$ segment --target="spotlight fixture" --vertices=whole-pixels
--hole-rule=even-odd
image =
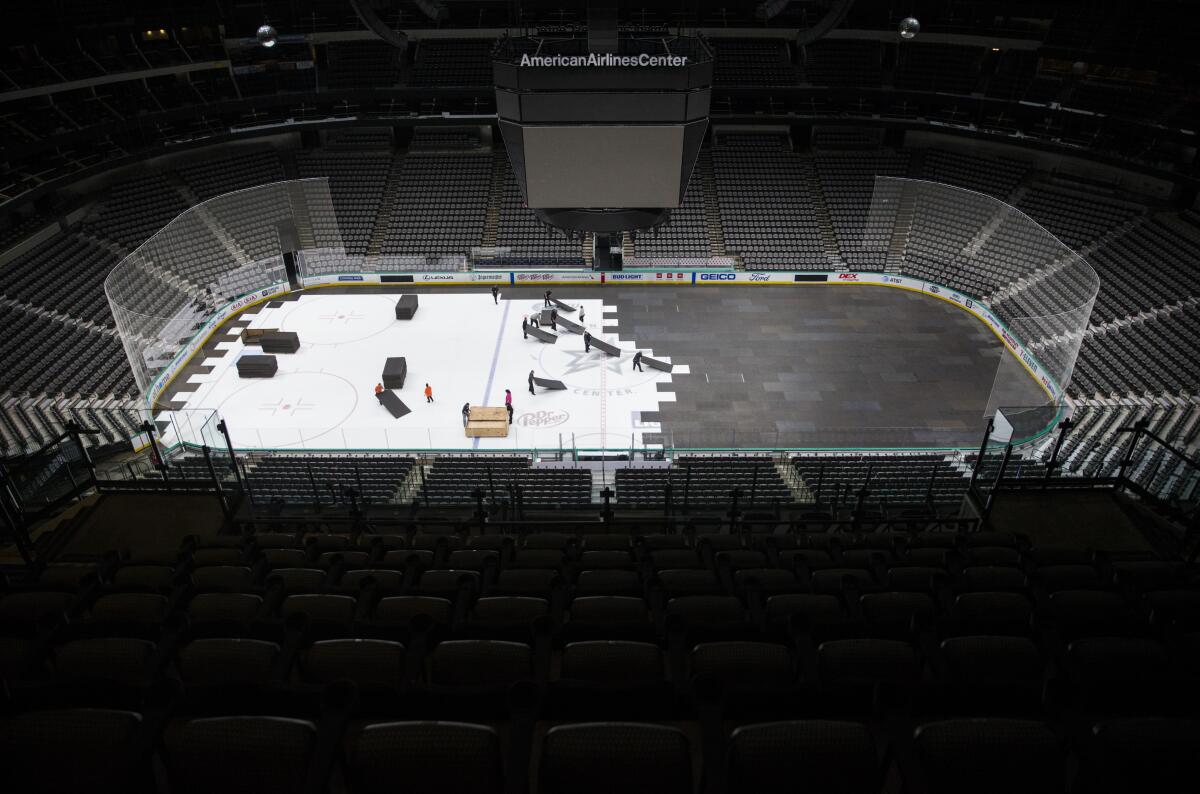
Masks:
[[[276,44],[278,40],[278,35],[275,28],[269,24],[263,24],[256,30],[256,37],[259,44],[265,48],[273,48]]]

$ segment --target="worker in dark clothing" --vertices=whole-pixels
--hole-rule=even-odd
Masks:
[[[532,396],[536,394],[534,387],[534,372],[535,371],[531,370],[528,377],[528,385],[529,391]]]
[[[469,403],[464,403],[462,410],[462,414],[463,426],[466,427],[467,426],[470,412],[470,407]]]
[[[632,368],[640,372],[643,371],[641,364],[641,362],[643,355],[641,351],[637,351],[633,359],[632,364]]]
[[[583,337],[584,342],[585,346],[585,353],[590,353],[590,346],[592,338],[589,332],[585,331]]]
[[[529,323],[527,317],[523,317],[521,326],[522,328],[523,338],[526,339],[528,338],[528,331]]]
[[[508,418],[508,423],[511,425],[513,421],[513,417],[514,411],[513,407],[511,403],[507,403],[506,407]]]
[[[550,316],[551,328],[556,331],[557,329],[556,325],[557,319],[557,311],[553,308]]]
[[[547,289],[544,294],[544,303],[545,307],[551,307],[551,299],[552,291]]]
[[[498,299],[499,289],[496,285],[491,288],[491,293],[494,300],[494,304],[498,305]]]

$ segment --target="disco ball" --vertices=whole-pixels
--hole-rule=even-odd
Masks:
[[[256,37],[260,45],[266,48],[271,48],[276,45],[278,35],[276,29],[272,26],[268,24],[264,24],[257,29],[256,33]]]
[[[901,38],[908,40],[913,38],[920,32],[920,23],[915,17],[906,17],[900,21],[898,29]]]

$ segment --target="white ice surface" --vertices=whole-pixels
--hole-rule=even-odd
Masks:
[[[581,449],[619,449],[643,445],[642,434],[659,432],[658,423],[641,423],[639,414],[656,411],[660,402],[675,400],[672,391],[658,392],[658,383],[671,383],[671,375],[648,368],[635,372],[630,364],[637,346],[618,332],[601,332],[601,327],[618,326],[599,299],[575,300],[568,295],[558,296],[571,305],[583,304],[590,333],[623,349],[619,359],[595,350],[585,355],[582,336],[561,330],[556,345],[522,338],[521,319],[541,309],[541,301],[493,301],[489,293],[419,293],[419,308],[413,320],[395,320],[396,295],[323,293],[318,290],[274,308],[257,307],[249,326],[297,332],[302,346],[296,354],[278,354],[279,372],[271,379],[240,379],[235,364],[241,354],[262,352],[239,341],[217,344],[227,355],[196,362],[214,367],[210,373],[188,377],[199,389],[185,396],[185,410],[158,416],[175,422],[163,435],[166,442],[208,443],[197,427],[206,410],[225,418],[235,448],[295,450],[550,449],[563,446]],[[461,415],[462,404],[503,406],[506,387],[513,392],[514,423],[507,438],[470,439],[464,436]],[[405,356],[408,369],[405,387],[397,393],[413,412],[395,420],[372,394],[389,356]],[[539,377],[564,381],[568,390],[527,392],[529,370]],[[428,405],[422,393],[426,382],[432,386],[434,402]]]

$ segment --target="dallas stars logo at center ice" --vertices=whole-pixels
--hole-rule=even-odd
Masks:
[[[561,377],[567,377],[577,373],[593,371],[597,365],[595,356],[586,354],[581,351],[565,351],[570,358],[570,360],[560,374]],[[621,362],[630,356],[620,356],[606,357],[602,365],[609,371],[615,374],[622,374]]]

